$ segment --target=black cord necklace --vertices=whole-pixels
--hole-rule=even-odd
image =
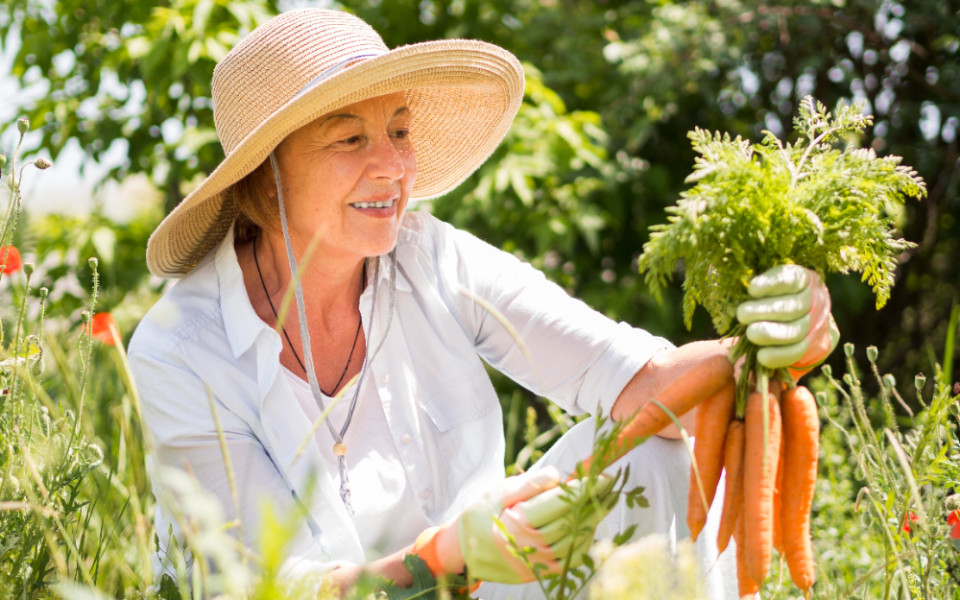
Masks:
[[[253,257],[260,281],[265,295],[275,318],[279,323],[279,316],[277,311],[267,290],[258,260],[257,247],[258,238],[253,241]],[[345,376],[349,369],[357,344],[362,326],[362,317],[358,321],[358,325],[352,347],[346,363],[340,377],[335,385],[333,389],[334,392],[339,388]],[[289,345],[300,368],[306,373],[306,368],[283,325],[281,325],[281,330]],[[366,264],[364,263],[361,279],[361,287],[365,278]],[[334,393],[328,393],[321,389],[325,395],[332,397]]]

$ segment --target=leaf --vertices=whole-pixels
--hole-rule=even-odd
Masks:
[[[418,599],[431,600],[436,597],[441,589],[447,589],[451,592],[453,598],[465,597],[461,590],[467,589],[467,578],[461,575],[451,576],[446,577],[442,588],[437,579],[433,576],[425,562],[418,556],[406,553],[403,557],[403,563],[413,578],[413,584],[408,587],[401,587],[392,582],[388,582],[383,585],[383,590],[386,594],[386,600],[409,600]]]

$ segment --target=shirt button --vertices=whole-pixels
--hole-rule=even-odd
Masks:
[[[430,498],[432,492],[428,489],[424,489],[420,494],[421,498],[426,499]]]
[[[382,383],[385,385],[389,383],[390,379],[389,375],[388,374],[384,374],[381,379]]]
[[[405,433],[400,436],[400,442],[403,444],[408,444],[411,440],[412,439],[410,435],[410,434]]]

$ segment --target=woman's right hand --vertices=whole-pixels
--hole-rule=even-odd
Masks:
[[[414,545],[414,552],[427,563],[434,575],[460,573],[466,568],[472,579],[512,584],[530,582],[536,578],[530,566],[541,564],[546,566],[544,573],[560,572],[559,560],[573,549],[573,564],[578,565],[592,543],[595,528],[616,502],[616,496],[612,493],[613,479],[604,477],[598,485],[585,524],[572,533],[565,516],[570,507],[570,499],[563,497],[565,493],[578,494],[583,488],[580,480],[570,481],[568,493],[559,486],[561,475],[557,469],[549,467],[509,478],[466,508],[456,519],[438,528],[431,528],[422,533]],[[519,559],[514,551],[524,548],[525,560]]]

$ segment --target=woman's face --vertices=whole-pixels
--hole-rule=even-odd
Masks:
[[[416,177],[416,161],[408,132],[412,118],[403,94],[394,94],[358,102],[321,117],[291,134],[277,147],[276,154],[280,169],[285,209],[292,235],[304,248],[315,232],[321,235],[317,255],[335,259],[352,260],[387,253],[395,246],[398,229]]]

